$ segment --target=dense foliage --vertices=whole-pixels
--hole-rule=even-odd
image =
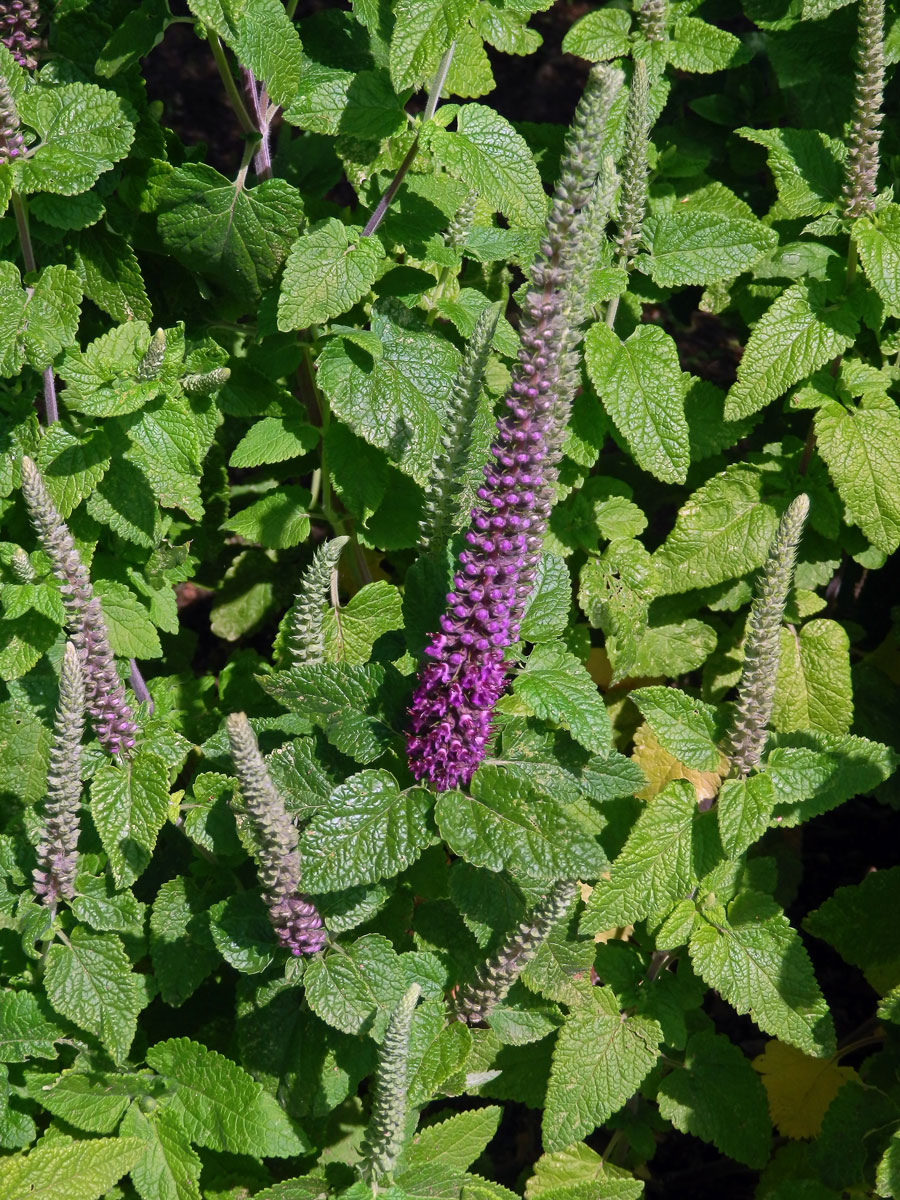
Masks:
[[[900,17],[876,0],[623,0],[545,20],[549,0],[352,0],[348,7],[262,0],[0,0],[0,845],[0,1200],[307,1200],[386,1193],[390,1200],[618,1200],[680,1195],[791,1200],[900,1195],[900,866],[872,858],[838,808],[885,816],[898,806],[900,655],[889,602],[900,528],[900,210],[891,189],[900,143],[891,112],[890,68],[900,59]],[[213,164],[145,82],[171,37],[231,113]],[[512,57],[537,88],[539,58],[577,78],[583,99],[554,122],[516,121],[495,81]],[[569,26],[547,60],[541,35]]]

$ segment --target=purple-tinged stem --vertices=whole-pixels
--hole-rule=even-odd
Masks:
[[[249,69],[243,68],[245,89],[260,137],[253,161],[254,172],[258,180],[270,179],[273,175],[270,146],[271,126],[279,110],[278,106],[269,104],[269,98],[264,84],[257,81],[254,75]]]
[[[37,267],[30,235],[26,201],[14,190],[11,197],[26,273],[36,272]],[[42,371],[44,397],[45,421],[48,426],[59,420],[55,379],[52,365]],[[25,287],[29,298],[33,295],[33,288]]]
[[[129,680],[137,701],[147,705],[148,715],[152,715],[154,710],[154,703],[135,658],[129,658]]]

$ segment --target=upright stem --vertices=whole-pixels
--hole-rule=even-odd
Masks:
[[[273,175],[270,147],[271,126],[279,107],[275,105],[270,105],[265,85],[257,81],[253,73],[245,67],[244,72],[245,86],[260,137],[253,161],[254,171],[258,180],[270,179]]]
[[[242,130],[246,134],[257,134],[258,130],[247,110],[236,84],[230,69],[221,40],[213,30],[207,29],[207,36],[219,73],[228,96]]]
[[[154,703],[141,673],[136,659],[130,657],[129,662],[129,678],[132,689],[138,701],[147,704],[148,708],[148,714],[152,716],[154,709]]]
[[[26,202],[17,191],[13,191],[11,197],[26,273],[34,273],[37,267],[30,235]],[[42,371],[46,425],[51,425],[59,420],[58,405],[52,364]],[[30,299],[34,288],[26,287]]]

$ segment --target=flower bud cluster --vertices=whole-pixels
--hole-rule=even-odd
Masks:
[[[78,651],[84,672],[86,704],[96,736],[107,752],[114,756],[125,756],[135,744],[136,728],[123,686],[118,676],[106,626],[99,600],[94,594],[89,575],[67,527],[52,502],[39,471],[30,458],[22,459],[22,491],[30,517],[44,552],[50,560],[52,572],[59,582],[71,637]]]
[[[379,1053],[371,1115],[362,1146],[361,1176],[368,1182],[377,1183],[395,1169],[405,1142],[408,1110],[408,1065],[410,1036],[413,1016],[420,994],[420,986],[414,983],[408,989],[393,1012]]]
[[[290,666],[314,665],[325,661],[324,618],[328,591],[332,575],[336,569],[343,549],[349,540],[345,535],[326,542],[318,547],[311,562],[302,575],[298,592],[284,627],[286,655]]]
[[[6,79],[0,74],[0,165],[13,161],[21,157],[24,150],[24,140],[20,127],[20,121],[17,109]]]
[[[617,243],[625,264],[637,254],[640,236],[646,212],[649,165],[647,156],[650,126],[649,101],[649,79],[646,63],[639,59],[634,62],[634,72],[629,93],[626,122],[625,149],[621,170],[622,184],[619,219],[619,235]]]
[[[550,509],[571,401],[577,382],[577,326],[581,310],[567,296],[574,263],[581,259],[580,234],[594,225],[586,220],[601,162],[603,133],[610,106],[622,79],[621,72],[600,66],[593,71],[565,147],[561,177],[552,201],[545,238],[531,273],[532,285],[526,296],[520,327],[519,361],[498,427],[472,518],[439,631],[431,636],[410,711],[408,759],[414,777],[429,779],[440,791],[468,782],[484,755],[491,733],[492,712],[507,680],[506,649],[518,640],[521,618],[533,587]]]
[[[327,937],[321,917],[315,905],[299,893],[301,866],[297,831],[267,770],[254,734],[244,713],[229,715],[225,724],[242,797],[256,834],[259,856],[259,875],[271,923],[281,944],[295,956],[316,953],[324,947]]]
[[[637,12],[639,26],[648,42],[657,42],[665,40],[667,18],[668,0],[644,0]]]
[[[873,212],[877,189],[884,81],[884,0],[860,0],[860,32],[854,113],[851,128],[843,198],[845,215],[854,217]]]
[[[27,70],[34,70],[38,64],[34,54],[40,43],[37,29],[39,22],[39,8],[37,0],[1,0],[0,5],[0,40],[10,52],[18,65]]]

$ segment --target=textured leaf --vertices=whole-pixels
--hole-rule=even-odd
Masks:
[[[127,1076],[91,1075],[77,1071],[66,1071],[61,1074],[30,1074],[27,1078],[29,1093],[43,1108],[77,1128],[96,1133],[110,1133],[116,1128],[131,1100],[128,1090]]]
[[[679,70],[700,73],[711,73],[746,61],[747,56],[739,39],[732,34],[698,19],[687,16],[676,21],[672,32],[672,36],[666,47],[669,62]]]
[[[77,275],[63,265],[53,265],[42,271],[25,306],[23,335],[25,354],[30,364],[38,369],[46,368],[66,348],[74,342],[80,316],[82,288]]]
[[[896,314],[900,309],[900,205],[889,203],[872,216],[864,216],[853,222],[852,235],[864,270],[869,281],[884,301],[889,310]]]
[[[304,888],[314,893],[333,891],[394,876],[411,864],[435,838],[430,817],[433,796],[425,789],[416,787],[401,791],[392,775],[386,771],[362,771],[338,787],[327,802],[319,806],[303,832],[301,843]]]
[[[725,419],[734,420],[755,413],[788,389],[844,351],[854,340],[858,332],[858,323],[850,310],[827,305],[822,284],[798,282],[777,298],[755,325],[738,366],[737,381],[728,393],[725,406]]]
[[[716,807],[720,837],[726,853],[730,859],[735,860],[763,835],[769,823],[776,797],[774,786],[768,774],[758,774],[745,779],[730,779],[724,781],[718,795]]]
[[[435,809],[435,816],[443,837],[453,851],[471,863],[495,871],[508,870],[511,874],[525,877],[536,884],[576,877],[595,878],[605,865],[605,857],[593,837],[577,825],[559,802],[533,789],[497,767],[486,766],[479,769],[472,781],[470,796],[451,790],[439,795]]]
[[[868,979],[877,990],[883,993],[900,981],[900,935],[893,917],[900,899],[900,868],[895,867],[868,873],[859,885],[839,888],[828,900],[806,918],[803,928],[833,946],[845,961],[864,970]]]
[[[119,887],[129,886],[143,872],[151,858],[157,835],[166,820],[169,800],[168,771],[165,762],[156,755],[141,748],[132,759],[124,763],[105,762],[99,769],[91,781],[91,813],[109,859],[110,868]]]
[[[779,823],[789,827],[830,810],[852,797],[870,792],[892,775],[899,760],[893,750],[876,742],[853,736],[803,732],[777,736],[777,747],[769,752],[766,770],[775,787],[777,801],[774,814]]]
[[[633,923],[672,904],[689,893],[698,880],[714,864],[717,846],[709,817],[698,812],[696,792],[688,781],[678,780],[671,783],[644,808],[606,879],[600,879],[589,898],[581,924],[582,932],[590,934]]]
[[[281,179],[269,179],[249,189],[236,185],[207,165],[191,164],[174,170],[168,177],[157,225],[165,247],[184,265],[216,280],[243,299],[257,299],[273,281],[296,237],[303,214],[302,205],[296,190]]]
[[[756,219],[750,220],[714,212],[676,209],[653,217],[645,224],[644,237],[650,257],[636,259],[636,265],[662,287],[671,287],[705,284],[736,277],[774,250],[777,244],[776,233]]]
[[[416,1134],[406,1151],[405,1161],[408,1168],[419,1166],[447,1167],[465,1171],[481,1154],[496,1132],[503,1110],[498,1106],[488,1106],[483,1108],[457,1113],[444,1120],[420,1129]]]
[[[585,351],[588,373],[606,409],[627,442],[639,466],[666,482],[684,482],[690,461],[689,434],[684,412],[686,383],[679,366],[675,342],[658,326],[639,326],[624,343],[605,324],[596,323],[587,332]]]
[[[625,1104],[655,1064],[662,1032],[657,1022],[641,1016],[623,1017],[611,988],[596,988],[570,1016],[560,1031],[554,1052],[543,1122],[543,1144],[550,1151],[560,1149],[588,1134]]]
[[[849,639],[841,624],[827,619],[815,618],[797,632],[781,629],[781,649],[771,721],[772,727],[780,731],[809,730],[838,734],[847,733],[853,716],[852,688],[850,672]]]
[[[770,900],[748,892],[732,903],[728,916],[710,916],[695,930],[690,941],[690,955],[696,970],[709,986],[713,987],[741,1014],[749,1014],[761,1029],[811,1055],[823,1058],[835,1051],[834,1031],[829,1011],[819,989],[805,947],[785,917]]]
[[[773,1039],[766,1044],[765,1051],[754,1060],[753,1066],[760,1075],[768,1098],[768,1105],[774,1123],[783,1135],[794,1139],[813,1138],[819,1134],[826,1111],[841,1088],[858,1076],[852,1068],[838,1066],[835,1060],[809,1057],[794,1047]]]
[[[126,1058],[136,1031],[137,1015],[143,1004],[140,987],[121,942],[114,934],[93,934],[77,926],[71,933],[67,944],[54,943],[48,950],[45,978],[48,999],[56,1010],[79,1027],[99,1038],[115,1062],[120,1063]]]
[[[55,1043],[63,1032],[45,1017],[39,1009],[37,999],[32,993],[5,990],[0,993],[0,1063],[25,1062],[32,1058],[55,1058],[57,1054]]]
[[[736,1046],[726,1038],[712,1033],[698,1033],[689,1040],[683,1069],[672,1071],[662,1079],[658,1095],[660,1112],[680,1130],[712,1143],[724,1154],[756,1169],[762,1168],[768,1160],[771,1141],[771,1125],[767,1109],[766,1094],[750,1062]]]
[[[900,1133],[894,1133],[878,1165],[876,1177],[876,1185],[877,1195],[885,1197],[896,1196],[900,1189]]]
[[[602,1156],[582,1142],[577,1142],[560,1151],[544,1153],[535,1165],[535,1173],[528,1181],[525,1188],[526,1200],[583,1200],[587,1196],[593,1196],[597,1200],[640,1200],[644,1192],[644,1184],[622,1168],[605,1161]]]
[[[596,686],[579,660],[559,643],[547,643],[535,647],[528,659],[525,670],[515,678],[514,693],[536,716],[564,725],[578,742],[594,753],[605,755],[611,749],[611,731],[607,712]]]
[[[311,494],[304,488],[297,486],[285,486],[266,494],[263,498],[242,509],[225,522],[224,526],[248,540],[273,549],[283,549],[292,547],[305,540],[309,533],[310,525],[307,511]]]
[[[312,232],[303,234],[293,246],[285,264],[278,307],[278,327],[283,331],[306,328],[310,325],[327,321],[348,310],[369,291],[376,277],[383,255],[383,248],[377,236],[361,237],[362,228],[345,225],[334,217]]]
[[[281,462],[304,455],[316,445],[319,439],[319,431],[299,416],[267,417],[255,423],[240,441],[231,456],[229,463],[232,467],[245,468]]]
[[[55,506],[63,518],[67,519],[80,502],[93,491],[102,479],[110,464],[111,450],[109,442],[101,427],[96,428],[79,437],[72,433],[59,421],[46,429],[39,446],[36,461]]]
[[[659,687],[644,687],[629,694],[651,727],[659,743],[682,763],[696,770],[712,770],[718,765],[720,753],[715,743],[716,732],[715,709],[675,688]]]
[[[145,475],[137,466],[126,459],[118,458],[112,465],[98,485],[87,497],[86,508],[89,515],[109,528],[121,538],[147,550],[153,548],[157,511],[156,500]],[[113,605],[117,596],[126,619],[128,612],[133,612],[136,599],[122,583],[115,583],[112,589]],[[137,616],[136,624],[139,628],[147,623],[148,617],[145,611]]]
[[[577,55],[592,63],[597,63],[629,54],[630,50],[629,33],[631,22],[629,13],[621,10],[606,8],[589,12],[568,30],[563,40],[562,48],[565,53]]]
[[[839,199],[844,178],[844,148],[841,142],[815,129],[778,128],[769,130],[756,130],[741,128],[736,130],[736,134],[767,148],[768,165],[775,179],[778,196],[775,214],[780,217],[820,216],[832,210]]]
[[[678,513],[674,529],[653,557],[653,562],[659,573],[661,594],[671,594],[714,585],[743,575],[762,566],[777,528],[778,518],[773,508],[761,500],[762,476],[751,467],[736,463],[714,476],[691,496]]]
[[[150,343],[150,329],[144,321],[135,321],[116,327],[95,339],[82,351],[76,346],[67,352],[59,371],[67,385],[62,398],[69,409],[95,417],[121,416],[137,410],[154,398],[160,389],[156,381],[140,382],[137,377],[140,362]]]
[[[186,399],[169,395],[164,401],[149,405],[125,423],[132,445],[126,453],[126,459],[134,462],[146,477],[160,504],[167,508],[180,508],[190,517],[198,521],[204,514],[199,485],[201,457],[201,434],[197,418]]]
[[[320,1018],[341,1031],[354,1034],[369,1033],[380,1041],[387,1026],[391,1013],[408,986],[401,960],[387,939],[379,935],[367,935],[339,952],[329,952],[310,961],[304,979],[306,995],[309,1005]]]
[[[152,311],[136,256],[124,237],[102,226],[82,231],[78,239],[74,262],[86,296],[117,322],[152,319]]]
[[[355,73],[308,60],[304,65],[299,88],[283,115],[287,121],[311,132],[379,140],[397,133],[407,124],[401,101],[407,92],[398,97],[391,84],[388,72],[382,69]]]
[[[525,641],[535,642],[552,641],[561,636],[565,630],[571,606],[571,583],[568,569],[564,561],[551,554],[542,554],[533,590],[525,608],[520,629],[520,637]]]
[[[158,635],[147,610],[126,585],[106,580],[98,580],[95,584],[95,590],[100,600],[111,646],[114,653],[122,656],[146,659],[160,657],[162,650]]]
[[[390,44],[390,71],[395,90],[401,91],[430,81],[443,54],[448,48],[473,7],[472,0],[398,0],[395,9],[394,27]]]
[[[213,28],[234,51],[240,61],[264,84],[269,95],[279,106],[288,104],[296,91],[303,65],[301,45],[296,29],[279,0],[192,0],[191,7],[200,19]]]
[[[850,410],[831,400],[822,406],[814,418],[817,444],[844,505],[847,522],[858,526],[872,543],[886,554],[892,553],[900,543],[900,486],[896,466],[900,452],[900,415],[894,402],[883,397]]]
[[[155,974],[164,1003],[177,1007],[189,998],[219,962],[219,957],[210,935],[207,901],[193,882],[182,875],[162,884],[153,905],[150,920],[150,951]]]
[[[51,1139],[45,1139],[26,1154],[9,1157],[5,1163],[1,1187],[4,1200],[17,1200],[21,1197],[34,1197],[40,1200],[98,1200],[109,1192],[123,1175],[130,1170],[142,1153],[142,1145],[137,1139],[126,1137],[94,1138],[76,1141],[58,1131]]]
[[[146,1052],[147,1063],[177,1089],[159,1104],[182,1132],[194,1143],[214,1150],[273,1157],[288,1157],[307,1152],[310,1146],[290,1122],[283,1111],[251,1076],[231,1060],[187,1038],[174,1038],[156,1044]]]
[[[266,907],[258,892],[241,892],[215,904],[209,909],[209,931],[216,949],[231,966],[246,975],[255,974],[265,970],[274,958],[277,946]]]
[[[363,586],[344,607],[328,609],[324,616],[325,660],[358,665],[367,663],[371,656],[373,646],[384,633],[403,627],[402,602],[399,589],[383,580]]]
[[[137,1105],[133,1105],[125,1117],[120,1128],[120,1136],[140,1139],[143,1145],[143,1154],[131,1171],[131,1181],[142,1200],[200,1200],[199,1182],[201,1160],[190,1146],[189,1142],[177,1120],[165,1110],[146,1115]]]
[[[70,196],[87,191],[100,176],[126,155],[133,139],[134,131],[127,102],[112,92],[103,90],[92,84],[68,83],[50,87],[40,86],[23,93],[17,104],[23,121],[38,133],[41,142],[18,167],[20,189],[26,192],[38,191]]]

